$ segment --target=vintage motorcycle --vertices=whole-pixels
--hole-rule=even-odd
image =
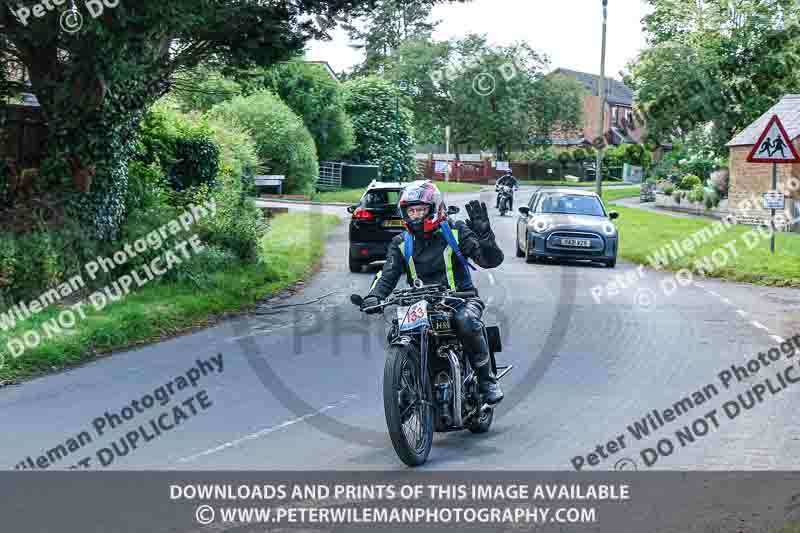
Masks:
[[[499,207],[500,215],[504,216],[506,212],[510,211],[513,199],[513,190],[511,186],[506,185],[502,185],[498,187],[499,203]]]
[[[478,388],[477,377],[452,326],[453,306],[476,294],[472,291],[456,292],[443,285],[425,285],[418,279],[414,287],[395,289],[382,303],[363,310],[381,309],[397,305],[397,315],[387,336],[387,358],[384,370],[383,385],[384,409],[387,426],[393,447],[402,461],[409,466],[418,466],[425,463],[432,447],[433,433],[468,429],[474,433],[487,432],[492,424],[494,407],[483,403]],[[489,347],[492,367],[498,379],[506,375],[514,366],[497,367],[494,354],[501,351],[500,331],[498,326],[484,326],[484,334]],[[361,296],[353,294],[350,302],[360,307],[363,300]]]

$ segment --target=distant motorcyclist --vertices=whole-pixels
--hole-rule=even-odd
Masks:
[[[500,188],[502,185],[506,185],[512,188],[512,192],[518,190],[518,180],[510,173],[503,176],[497,180],[495,190],[498,194],[496,200],[496,208],[500,209],[499,208],[500,204]],[[511,195],[509,209],[513,211],[513,194]]]
[[[503,393],[492,369],[489,348],[485,339],[481,320],[485,305],[477,295],[477,290],[473,285],[467,258],[472,259],[482,268],[495,268],[503,262],[504,254],[495,241],[485,204],[474,200],[465,205],[469,218],[466,222],[449,220],[442,194],[430,180],[413,182],[406,187],[398,203],[407,231],[393,239],[387,253],[387,260],[381,272],[377,274],[369,293],[363,300],[362,309],[376,306],[394,290],[401,276],[405,273],[410,287],[417,278],[426,284],[443,284],[456,291],[475,291],[476,296],[457,306],[454,315],[454,328],[477,375],[480,392],[488,405],[499,403],[503,398]]]

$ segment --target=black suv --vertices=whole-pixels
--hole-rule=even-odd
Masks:
[[[349,227],[349,267],[351,272],[361,272],[361,267],[374,261],[385,260],[389,244],[395,235],[402,233],[405,229],[398,205],[400,197],[404,188],[403,184],[395,182],[383,182],[373,181],[367,188],[358,204],[348,207],[348,211],[352,216]]]

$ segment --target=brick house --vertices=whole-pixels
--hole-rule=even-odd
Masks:
[[[610,78],[606,78],[606,108],[604,114],[604,129],[607,145],[617,145],[625,143],[640,143],[644,134],[644,130],[638,122],[634,120],[634,96],[633,91],[621,82]],[[574,79],[582,83],[588,92],[584,97],[583,106],[583,126],[577,130],[553,132],[553,146],[572,146],[591,145],[597,136],[601,101],[599,90],[599,76],[562,68],[558,68],[547,76],[554,76],[559,75]]]
[[[726,144],[729,149],[729,208],[742,222],[750,224],[769,223],[771,211],[763,209],[750,209],[745,212],[740,210],[743,203],[748,200],[753,204],[761,205],[761,194],[772,189],[772,177],[773,165],[766,163],[748,163],[746,159],[771,118],[777,114],[793,144],[800,151],[800,94],[785,96],[775,105]],[[777,169],[777,178],[778,190],[785,190],[786,202],[785,216],[790,219],[800,216],[800,190],[786,191],[787,180],[791,177],[800,179],[800,164],[778,164]],[[800,231],[800,224],[794,223],[790,229],[794,231]]]

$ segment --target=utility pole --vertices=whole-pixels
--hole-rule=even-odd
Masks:
[[[603,147],[605,144],[605,118],[606,96],[605,69],[606,39],[607,17],[607,6],[608,0],[602,0],[603,8],[602,40],[601,55],[601,66],[598,92],[601,99],[600,112],[600,118],[598,139],[600,147],[598,149],[596,163],[596,191],[598,195],[602,195],[602,173],[601,168],[603,156]]]
[[[445,139],[446,141],[445,154],[450,154],[450,143],[451,129],[449,125],[445,128]],[[448,159],[447,164],[445,171],[445,181],[449,183],[449,170],[450,162]]]

